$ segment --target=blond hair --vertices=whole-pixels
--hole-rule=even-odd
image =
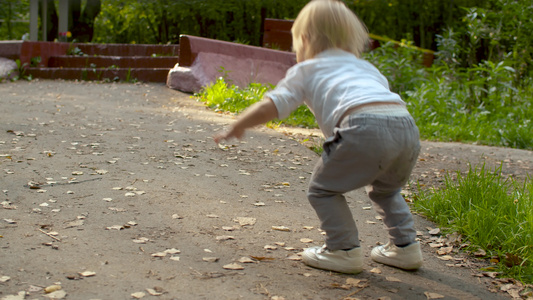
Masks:
[[[306,5],[299,13],[293,25],[291,30],[293,38],[293,51],[295,51],[300,61],[311,58],[328,49],[337,48],[353,53],[355,56],[360,57],[368,42],[368,32],[365,25],[358,18],[343,2],[334,0],[313,0]]]

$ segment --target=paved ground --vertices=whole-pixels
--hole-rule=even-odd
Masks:
[[[417,224],[425,255],[425,266],[417,272],[406,272],[374,263],[369,258],[370,249],[378,242],[386,242],[385,233],[362,190],[349,194],[350,204],[359,225],[367,259],[364,273],[351,276],[308,268],[299,261],[298,252],[310,245],[320,245],[322,238],[317,218],[305,199],[305,188],[316,157],[313,152],[281,133],[265,128],[252,131],[245,140],[222,147],[215,146],[211,135],[233,121],[231,117],[209,112],[184,94],[156,84],[106,84],[35,80],[0,84],[0,184],[2,199],[0,210],[0,299],[44,299],[48,297],[74,299],[325,299],[505,299],[505,294],[489,292],[491,278],[472,276],[480,273],[476,265],[459,255],[437,257],[436,250],[428,245],[439,240],[428,232],[434,225],[417,216]],[[43,288],[59,285],[61,290],[46,295]]]

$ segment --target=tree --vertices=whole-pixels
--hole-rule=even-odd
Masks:
[[[85,6],[82,7],[82,0],[68,0],[69,11],[68,14],[68,29],[72,34],[73,39],[79,42],[91,42],[94,34],[94,23],[96,16],[100,13],[101,7],[101,0],[87,0]],[[58,22],[59,18],[54,0],[45,0],[47,3],[47,40],[52,41],[58,37]]]

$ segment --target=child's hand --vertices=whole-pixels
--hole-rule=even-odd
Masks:
[[[217,134],[213,137],[215,142],[215,143],[219,144],[220,142],[224,140],[228,140],[233,138],[242,139],[242,138],[244,134],[245,130],[233,127],[230,130]]]
[[[276,106],[270,98],[266,98],[261,101],[254,104],[246,109],[235,123],[231,126],[229,130],[215,135],[214,140],[217,144],[224,140],[228,140],[232,138],[242,139],[243,135],[244,137],[245,130],[254,126],[265,123],[277,117],[278,113]]]

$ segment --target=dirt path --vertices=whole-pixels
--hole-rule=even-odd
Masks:
[[[465,299],[507,299],[508,294],[490,292],[492,278],[480,275],[477,264],[459,255],[444,261],[429,244],[439,238],[428,231],[434,226],[420,217],[416,220],[426,259],[423,269],[416,272],[405,272],[374,263],[369,259],[370,249],[378,242],[386,242],[385,233],[362,190],[349,194],[351,207],[359,225],[367,259],[364,273],[354,276],[332,273],[306,267],[299,260],[298,253],[308,245],[321,245],[322,235],[317,228],[318,220],[305,198],[306,185],[316,157],[314,153],[285,134],[265,128],[255,130],[243,141],[220,148],[213,143],[211,135],[233,121],[230,117],[208,111],[185,95],[160,85],[83,83],[35,80],[0,84],[0,186],[2,193],[0,212],[0,299],[45,299],[49,296],[70,299]],[[525,173],[531,173],[532,152],[492,148],[480,148],[473,146],[424,143],[423,159],[414,175],[429,180],[435,176],[434,169],[442,170],[482,153],[496,160],[501,156]],[[59,285],[61,290],[45,295],[44,287]]]

